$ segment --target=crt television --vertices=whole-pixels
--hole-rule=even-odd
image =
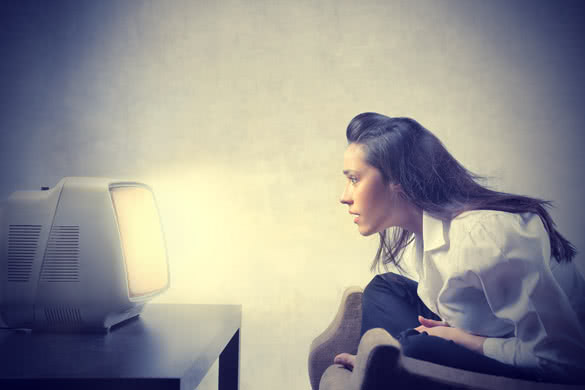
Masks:
[[[5,327],[30,329],[34,330],[108,332],[112,326],[138,315],[147,301],[169,288],[169,269],[165,244],[161,223],[153,192],[146,184],[129,181],[119,181],[105,178],[65,177],[53,188],[44,187],[39,191],[17,191],[0,204],[0,317]]]

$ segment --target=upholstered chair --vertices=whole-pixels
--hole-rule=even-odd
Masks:
[[[324,332],[315,338],[310,347],[308,362],[310,382],[313,390],[357,390],[402,389],[444,389],[515,390],[568,390],[585,389],[585,385],[569,385],[535,382],[483,374],[444,366],[403,356],[398,342],[383,329],[371,329],[360,339],[361,307],[362,289],[358,287],[346,288],[338,311],[332,322]],[[334,357],[342,351],[357,355],[355,368],[351,371],[338,364],[333,364]]]

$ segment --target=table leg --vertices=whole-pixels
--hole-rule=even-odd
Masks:
[[[240,331],[239,328],[219,356],[219,371],[218,386],[219,390],[238,390],[239,386],[239,366],[240,344]]]

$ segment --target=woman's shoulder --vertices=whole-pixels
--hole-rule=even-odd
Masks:
[[[473,210],[461,214],[452,220],[449,234],[451,246],[454,255],[457,259],[456,273],[460,274],[470,271],[480,275],[492,274],[494,270],[505,270],[509,273],[507,266],[512,265],[515,270],[539,269],[550,262],[550,243],[545,229],[539,216],[533,213],[517,214],[500,211],[488,210]]]
[[[452,232],[459,236],[468,236],[475,241],[481,241],[486,240],[492,242],[501,248],[508,246],[511,244],[516,245],[528,239],[540,240],[548,237],[542,221],[538,214],[530,213],[516,213],[494,210],[472,210],[461,213],[451,221],[451,228]]]
[[[540,217],[534,213],[515,213],[497,210],[470,210],[459,214],[451,220],[451,225],[470,227],[472,227],[476,225],[487,226],[491,225],[495,227],[505,228],[509,226],[526,225],[535,220],[540,221]]]

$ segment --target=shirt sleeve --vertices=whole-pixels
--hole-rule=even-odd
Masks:
[[[486,356],[507,364],[524,367],[541,367],[549,362],[571,364],[578,355],[583,353],[582,333],[575,314],[562,290],[556,282],[549,268],[550,254],[550,246],[547,232],[538,216],[497,215],[478,223],[469,233],[470,245],[466,245],[460,260],[468,270],[471,263],[471,271],[477,278],[488,305],[495,317],[513,324],[514,332],[513,337],[488,337],[484,343],[483,351]]]

